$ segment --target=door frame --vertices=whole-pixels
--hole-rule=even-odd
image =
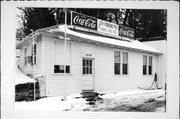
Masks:
[[[95,58],[83,57],[81,57],[81,66],[80,64],[81,68],[81,92],[83,92],[83,77],[88,76],[88,74],[85,74],[84,76],[83,71],[83,59],[88,59],[92,61],[92,83],[93,87],[92,85],[92,91],[96,90],[95,89]],[[91,75],[90,73],[89,76]]]

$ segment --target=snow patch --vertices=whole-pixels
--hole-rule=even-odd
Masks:
[[[89,105],[87,101],[84,98],[83,99],[81,94],[74,94],[67,96],[66,95],[66,100],[63,101],[64,97],[63,96],[51,97],[43,98],[35,101],[29,102],[24,102],[26,101],[20,102],[15,102],[15,109],[18,110],[47,110],[66,111],[108,111],[117,110],[117,112],[119,108],[123,108],[124,105],[124,109],[128,108],[128,106],[134,107],[138,107],[138,105],[145,105],[149,102],[150,103],[154,101],[164,101],[165,99],[165,91],[163,90],[133,90],[131,91],[123,91],[115,93],[110,93],[99,96],[103,99],[101,99],[97,100],[95,104],[96,105]],[[165,108],[165,106],[161,107],[157,107],[156,111],[159,112],[164,112]],[[122,109],[121,109],[121,111],[127,111]]]
[[[136,96],[142,94],[149,94],[147,95],[152,96],[151,94],[153,91],[153,95],[154,95],[158,94],[156,95],[163,94],[164,94],[164,90],[133,90],[129,91],[124,91],[115,93],[111,93],[100,96],[101,98],[106,99],[111,99],[112,98],[126,96],[131,95],[132,98],[132,95]]]
[[[136,49],[146,51],[158,53],[162,53],[161,52],[153,47],[140,42],[137,40],[132,41],[130,42],[118,40],[116,40],[112,38],[98,36],[90,35],[78,32],[73,31],[73,30],[68,29],[65,31],[69,34],[70,34],[80,37],[92,40],[93,41],[104,43],[105,43],[117,46],[117,45],[123,47]],[[65,25],[60,25],[57,30],[57,31],[64,32],[65,27],[63,26]]]
[[[22,101],[24,102],[15,102],[15,109],[20,110],[50,110],[67,111],[71,110],[74,111],[79,111],[84,109],[88,107],[86,100],[82,98],[76,99],[70,96],[67,96],[66,100],[64,101],[62,101],[63,97],[61,96],[57,97],[53,97],[43,98],[36,101],[28,102]]]
[[[17,66],[16,64],[16,68],[15,81],[15,85],[27,83],[31,83],[36,82],[34,79],[29,77],[21,71],[18,67],[18,65]],[[17,60],[17,65],[18,63],[18,62]]]

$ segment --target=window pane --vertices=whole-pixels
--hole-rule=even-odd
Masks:
[[[83,59],[83,66],[85,66],[85,59]]]
[[[120,63],[114,63],[114,73],[116,74],[120,74]]]
[[[92,60],[90,59],[83,59],[83,74],[92,74]]]
[[[36,64],[36,56],[34,56],[34,64]]]
[[[59,73],[64,73],[64,65],[59,65]]]
[[[88,74],[91,74],[91,69],[92,68],[88,67]]]
[[[127,64],[123,64],[123,74],[128,74],[128,65]]]
[[[87,73],[85,71],[85,69],[87,68],[83,67],[83,74]]]
[[[70,66],[66,66],[66,73],[70,73]]]
[[[59,71],[59,65],[54,65],[54,73],[59,73],[60,69]]]
[[[147,65],[147,56],[143,56],[143,65]]]
[[[36,55],[37,48],[37,44],[34,44],[34,55]]]
[[[85,60],[85,66],[88,66],[89,62],[88,60]]]
[[[143,75],[146,75],[147,70],[146,72],[147,66],[145,65],[143,65]]]
[[[25,48],[24,51],[24,64],[27,65],[27,57],[26,59],[27,53],[27,48]]]
[[[87,66],[86,68],[86,73],[84,74],[89,74],[89,70]]]
[[[92,67],[92,60],[90,60],[90,65],[88,65]]]
[[[90,66],[92,64],[90,59],[89,61],[88,59],[88,66]]]
[[[114,53],[114,62],[116,63],[120,63],[120,52],[116,51]]]
[[[148,70],[149,75],[152,75],[152,66],[150,66],[149,65]]]
[[[54,73],[64,73],[64,65],[54,65]],[[70,73],[70,66],[68,64],[66,67],[66,73]]]
[[[92,67],[88,68],[90,69],[90,74],[92,74]]]
[[[126,63],[127,65],[128,61],[128,53],[124,53],[123,51],[123,63]]]
[[[149,65],[152,66],[152,56],[149,56]]]

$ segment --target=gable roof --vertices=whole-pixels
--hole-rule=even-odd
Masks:
[[[82,42],[86,42],[94,44],[100,44],[105,45],[116,48],[128,49],[129,50],[141,52],[147,53],[158,54],[162,54],[161,52],[153,47],[140,42],[141,41],[135,40],[130,40],[124,39],[126,40],[121,39],[117,39],[112,37],[109,37],[91,33],[86,32],[82,32],[75,30],[72,29],[71,26],[67,26],[66,31],[67,35],[67,39],[69,40]],[[63,39],[64,39],[65,25],[57,25],[55,26],[46,28],[37,30],[36,32],[38,33],[52,37]]]

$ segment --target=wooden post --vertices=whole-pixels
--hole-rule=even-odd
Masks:
[[[34,86],[34,102],[36,99],[36,91],[35,84],[35,80],[34,67],[34,62],[35,64],[34,59],[34,43],[35,45],[34,40],[34,30],[31,29],[32,33],[33,43],[32,51],[33,49],[32,54],[32,62],[33,70],[33,74],[34,84],[33,82]]]

